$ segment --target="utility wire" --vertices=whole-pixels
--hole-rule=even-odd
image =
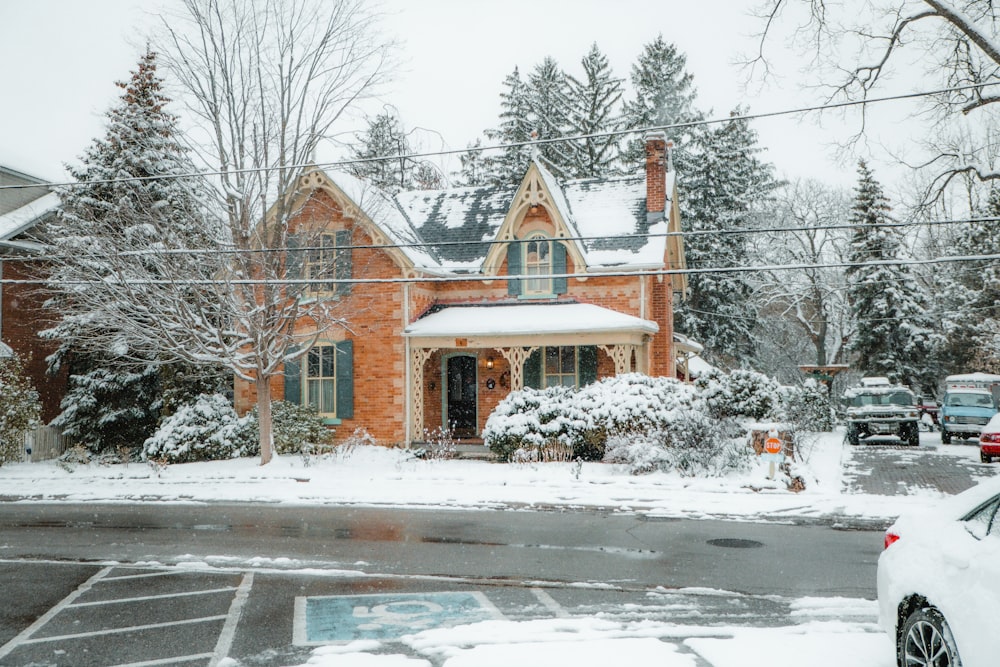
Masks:
[[[0,191],[44,187],[75,187],[102,184],[151,181],[171,179],[193,178],[303,169],[311,167],[341,167],[372,162],[392,161],[500,150],[591,139],[644,134],[654,132],[801,114],[820,111],[911,99],[1000,85],[997,81],[864,99],[838,102],[759,113],[735,114],[726,117],[621,130],[550,138],[540,138],[535,140],[483,146],[471,146],[464,149],[455,149],[387,156],[379,156],[320,163],[304,163],[282,166],[255,167],[240,169],[202,171],[179,174],[143,176],[41,184],[0,186]]]

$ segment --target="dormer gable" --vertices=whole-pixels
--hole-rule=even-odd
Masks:
[[[579,236],[572,219],[572,213],[561,188],[554,177],[536,160],[532,160],[514,196],[507,213],[483,262],[482,270],[483,276],[498,276],[508,253],[508,249],[533,235],[538,236],[543,234],[564,248],[567,256],[571,258],[575,273],[585,273],[587,266],[580,244]]]

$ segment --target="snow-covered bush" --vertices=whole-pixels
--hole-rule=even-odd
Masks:
[[[608,463],[621,464],[633,475],[647,474],[662,469],[668,462],[670,457],[664,444],[664,438],[659,432],[625,435],[612,435],[607,438],[604,461]]]
[[[586,422],[571,403],[574,391],[563,387],[554,387],[541,390],[527,388],[511,393],[501,401],[487,420],[483,433],[484,444],[503,462],[515,460],[539,460],[547,458],[544,450],[556,447],[573,449],[576,442],[581,440]]]
[[[759,372],[747,370],[736,370],[726,373],[713,368],[698,377],[694,383],[709,409],[709,414],[717,418],[740,417],[756,420],[781,418],[782,406],[782,387],[777,381]]]
[[[252,435],[251,418],[239,418],[229,401],[224,396],[213,394],[199,396],[194,402],[182,406],[172,415],[164,419],[153,435],[144,442],[142,456],[144,460],[163,460],[173,463],[226,459],[248,454],[247,446],[254,441]]]
[[[301,453],[303,445],[329,445],[332,440],[332,432],[326,427],[313,406],[304,406],[285,401],[274,401],[271,406],[272,416],[272,433],[275,450],[278,454]],[[245,455],[259,456],[259,422],[256,406],[249,414],[253,442],[248,444],[248,449]]]
[[[38,394],[24,373],[22,361],[15,355],[0,360],[0,464],[21,460],[22,455],[23,433],[37,425],[41,409]]]
[[[784,408],[788,421],[795,425],[796,431],[827,432],[832,430],[832,418],[830,400],[827,388],[821,383],[812,378],[808,378],[801,387],[786,388],[783,396]]]

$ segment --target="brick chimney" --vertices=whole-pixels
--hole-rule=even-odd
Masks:
[[[665,212],[666,200],[666,175],[668,167],[667,142],[665,132],[652,132],[645,136],[646,169],[647,213],[650,218],[661,219]]]

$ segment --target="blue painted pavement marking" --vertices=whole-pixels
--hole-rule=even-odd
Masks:
[[[294,644],[299,645],[311,645],[340,642],[348,642],[361,639],[390,640],[429,628],[446,627],[504,617],[497,608],[481,592],[433,592],[340,596],[300,597],[296,600],[294,627]]]

